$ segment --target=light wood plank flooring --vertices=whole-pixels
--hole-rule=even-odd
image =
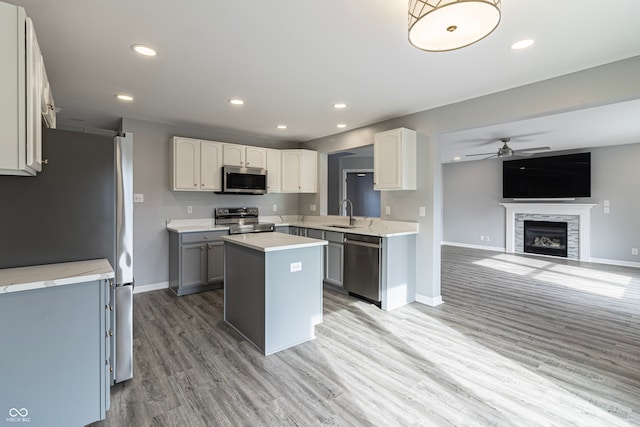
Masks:
[[[390,313],[331,289],[324,289],[324,323],[316,327],[317,339],[266,358],[222,321],[222,290],[176,298],[166,290],[135,295],[134,332],[134,379],[114,387],[108,419],[94,426],[311,426],[316,425],[439,426],[640,426],[640,270],[449,247],[443,247],[442,294],[446,304],[433,308],[415,303]]]

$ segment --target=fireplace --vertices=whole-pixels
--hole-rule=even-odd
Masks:
[[[563,257],[567,258],[568,237],[567,230],[568,222],[536,221],[524,220],[524,252],[530,253]]]

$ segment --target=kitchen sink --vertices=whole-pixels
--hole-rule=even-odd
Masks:
[[[356,226],[350,225],[343,225],[333,224],[329,224],[328,227],[340,228],[347,229],[351,229],[356,228]]]

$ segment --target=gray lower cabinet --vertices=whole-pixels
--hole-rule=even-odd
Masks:
[[[87,282],[0,294],[0,340],[2,347],[0,354],[0,369],[2,376],[0,383],[0,415],[7,425],[51,426],[82,426],[105,418],[109,405],[110,378],[109,373],[109,280],[96,280]]]
[[[282,226],[282,225],[280,226],[276,225],[275,227],[275,231],[278,232],[282,233],[289,234],[289,226],[286,225]]]
[[[178,296],[202,291],[221,288],[224,280],[224,249],[222,236],[228,235],[228,231],[184,233],[170,232],[169,276],[170,280],[169,287]]]
[[[324,278],[324,282],[341,287],[343,286],[343,255],[344,251],[343,246],[344,233],[326,231],[324,235],[325,240],[329,242],[325,249]]]

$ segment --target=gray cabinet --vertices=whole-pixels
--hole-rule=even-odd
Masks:
[[[343,254],[344,256],[343,241],[344,235],[342,233],[327,231],[325,233],[325,239],[329,242],[325,249],[324,281],[333,285],[343,287]]]
[[[288,225],[279,225],[281,226],[276,225],[275,227],[275,231],[278,232],[282,233],[289,234],[290,228]]]
[[[4,326],[0,332],[2,377],[0,384],[0,403],[2,407],[2,418],[18,418],[7,422],[16,425],[46,426],[51,425],[80,426],[104,419],[109,406],[109,334],[110,315],[108,300],[109,291],[108,280],[95,280],[87,282],[0,294],[0,324]],[[14,411],[8,412],[13,407],[20,411],[28,421],[23,421],[23,416]]]
[[[170,232],[169,269],[170,289],[179,296],[202,291],[221,288],[224,280],[224,253],[222,237],[229,234],[225,231],[186,233]]]

